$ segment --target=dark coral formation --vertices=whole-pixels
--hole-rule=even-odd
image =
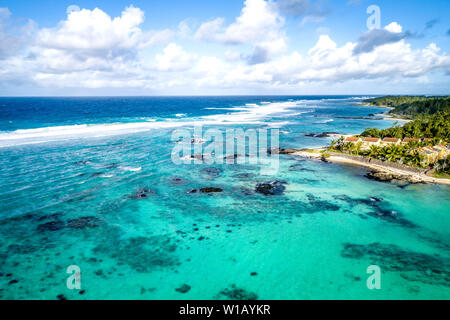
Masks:
[[[284,181],[283,181],[276,180],[268,182],[256,184],[255,191],[266,196],[269,196],[282,195],[286,189],[285,184],[288,184]]]
[[[312,206],[313,211],[336,211],[340,210],[340,207],[332,203],[327,201],[321,200],[313,195],[311,194],[307,194],[307,197],[311,206]]]
[[[188,292],[189,290],[190,292],[191,287],[189,285],[185,284],[181,285],[180,287],[175,289],[175,291],[183,294]]]
[[[233,300],[257,300],[258,298],[257,294],[248,291],[242,288],[238,288],[235,284],[232,284],[230,288],[227,288],[223,290],[219,293],[219,297],[222,297],[226,299]]]
[[[37,232],[48,232],[59,231],[66,228],[73,229],[81,229],[96,228],[100,226],[101,220],[93,216],[87,216],[83,217],[69,220],[66,224],[63,220],[55,220],[41,224],[37,225]],[[46,217],[42,217],[38,220],[44,219],[42,220],[46,220],[50,215]]]
[[[401,276],[405,279],[412,281],[417,281],[430,284],[439,285],[450,286],[450,261],[438,255],[433,255],[416,252],[403,249],[395,245],[389,244],[374,243],[367,245],[345,243],[341,252],[341,256],[345,258],[358,259],[369,259],[371,263],[378,265],[384,270],[390,271],[401,272]]]
[[[125,239],[121,239],[119,234],[114,234],[115,239],[110,240],[114,243],[107,242],[103,242],[93,249],[94,253],[99,253],[106,254],[118,260],[118,264],[127,264],[133,269],[138,272],[150,272],[158,268],[171,267],[178,264],[178,260],[174,254],[174,253],[177,248],[170,237],[164,236],[138,237]]]
[[[77,229],[95,228],[99,227],[101,220],[95,217],[91,216],[85,216],[87,217],[82,217],[77,219],[73,219],[68,221],[67,226],[68,228]]]
[[[373,209],[366,215],[384,220],[385,221],[398,224],[408,228],[416,228],[417,226],[409,220],[402,218],[402,214],[395,210],[389,209],[383,201],[384,200],[374,197],[367,199],[352,198],[346,195],[341,195],[334,197],[338,200],[346,202],[352,206],[360,205],[364,205],[369,207]]]
[[[64,222],[59,220],[55,220],[53,221],[38,225],[37,230],[40,232],[53,231],[57,231],[62,230],[65,226]]]

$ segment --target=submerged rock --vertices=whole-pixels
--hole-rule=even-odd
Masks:
[[[145,199],[151,195],[152,194],[154,194],[154,191],[146,188],[145,188],[138,190],[134,195],[130,196],[131,199],[135,199],[137,200],[141,199]]]
[[[336,135],[340,133],[334,132],[323,132],[321,133],[308,133],[304,135],[307,137],[323,138],[327,138],[333,136],[331,135]]]
[[[311,194],[307,194],[307,197],[311,206],[309,210],[313,212],[332,211],[336,211],[341,210],[339,206],[327,201],[323,200],[320,199]]]
[[[38,225],[37,229],[39,232],[52,231],[57,231],[62,229],[65,227],[64,222],[57,220],[55,221],[53,221]]]
[[[218,193],[223,192],[223,189],[214,187],[208,187],[204,188],[201,188],[200,191],[202,193]]]
[[[365,175],[368,179],[381,182],[394,182],[406,184],[413,184],[422,183],[422,181],[410,176],[394,174],[384,172],[372,171]]]
[[[248,291],[242,288],[238,288],[234,283],[231,287],[232,288],[227,288],[223,290],[219,293],[219,296],[222,296],[230,300],[257,300],[258,298],[257,294]]]
[[[171,183],[177,185],[182,185],[188,183],[188,181],[180,177],[175,177],[171,179]]]
[[[285,187],[286,182],[284,181],[274,180],[276,181],[273,181],[257,184],[255,188],[255,191],[266,196],[282,195],[284,192],[286,188]]]
[[[292,154],[297,152],[301,150],[299,149],[288,148],[284,149],[277,148],[273,149],[269,149],[268,151],[268,154]]]
[[[100,219],[97,218],[92,216],[86,216],[88,217],[83,217],[76,219],[69,220],[67,224],[67,227],[75,229],[98,228],[100,223]]]
[[[189,285],[185,284],[184,284],[180,287],[175,289],[175,291],[183,294],[188,292],[189,290],[190,292],[191,287]]]

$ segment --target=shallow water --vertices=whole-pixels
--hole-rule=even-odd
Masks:
[[[404,186],[367,180],[365,169],[346,165],[325,163],[288,156],[280,156],[277,176],[262,176],[259,165],[175,165],[171,159],[173,128],[200,123],[216,128],[265,128],[269,125],[278,127],[285,133],[280,136],[280,147],[310,147],[325,145],[331,139],[305,137],[305,133],[335,132],[357,133],[369,126],[383,128],[390,126],[393,121],[338,118],[347,116],[362,117],[379,113],[384,109],[355,107],[356,99],[349,97],[212,97],[206,98],[36,99],[1,99],[0,140],[0,295],[1,299],[55,299],[63,296],[68,299],[231,299],[246,298],[273,299],[450,299],[450,188],[446,186],[420,184]],[[256,184],[274,180],[285,182],[279,195],[267,196],[255,192]],[[82,291],[66,288],[67,268],[71,264],[80,266]],[[378,265],[381,269],[381,290],[369,290],[366,285],[368,265]],[[187,191],[206,187],[222,188],[223,192],[207,194]],[[189,291],[178,290],[184,283],[190,287]],[[72,127],[89,123],[87,135],[84,127]],[[54,112],[60,104],[64,111]],[[22,112],[13,111],[20,104]]]

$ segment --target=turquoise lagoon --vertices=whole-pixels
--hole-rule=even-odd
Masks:
[[[175,165],[170,158],[175,144],[170,134],[176,128],[204,124],[205,128],[277,128],[281,129],[280,146],[300,148],[326,145],[332,139],[308,137],[304,134],[326,132],[357,133],[368,127],[387,128],[394,122],[373,116],[385,110],[358,106],[361,97],[181,97],[173,98],[0,98],[0,299],[347,299],[450,299],[450,187],[438,185],[381,183],[365,178],[366,169],[347,165],[326,163],[289,156],[280,156],[278,173],[274,176],[262,176],[260,166],[251,164]],[[255,192],[256,184],[275,180],[284,181],[284,189],[280,195],[267,196]],[[367,289],[367,267],[376,264],[381,268],[381,290]],[[67,267],[76,264],[81,270],[81,290],[67,289]],[[188,191],[206,187],[220,187],[224,192],[208,194]]]

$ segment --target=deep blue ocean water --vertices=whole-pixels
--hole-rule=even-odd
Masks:
[[[325,163],[281,155],[276,176],[264,176],[259,165],[249,164],[175,165],[170,156],[176,143],[170,138],[173,130],[198,125],[223,130],[231,128],[255,129],[276,128],[280,130],[280,146],[298,148],[324,146],[333,139],[306,136],[311,133],[334,132],[353,135],[368,127],[387,128],[395,122],[375,116],[387,110],[361,106],[362,97],[338,96],[314,96],[238,97],[47,98],[0,98],[0,299],[55,299],[62,295],[69,299],[234,299],[244,296],[265,299],[450,299],[449,279],[450,235],[450,187],[435,185],[402,185],[372,181],[365,178],[366,169],[344,165]],[[82,291],[67,289],[67,268],[70,264],[80,266]],[[256,184],[274,181],[282,182],[285,189],[277,195],[267,196],[255,192]],[[366,268],[377,264],[381,270],[381,290],[368,290]],[[221,188],[224,192],[209,194],[188,191],[207,187]],[[184,284],[191,288],[187,291],[179,290]]]

